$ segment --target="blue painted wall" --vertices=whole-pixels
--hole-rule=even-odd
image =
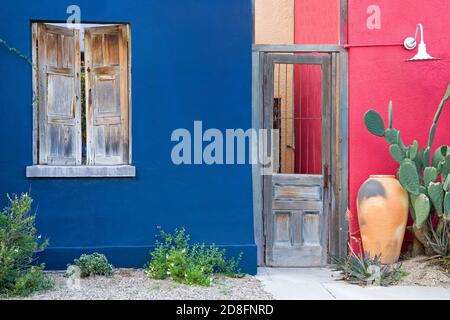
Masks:
[[[225,128],[249,128],[251,124],[251,45],[252,39],[251,0],[117,0],[99,1],[87,0],[67,1],[45,0],[35,1],[15,0],[2,2],[0,6],[0,37],[31,57],[31,20],[66,20],[66,7],[72,3],[81,6],[82,22],[125,22],[131,24],[132,48],[132,109],[133,163],[137,169],[137,177],[132,179],[26,179],[25,166],[32,164],[32,86],[31,67],[0,46],[0,153],[0,184],[1,206],[6,204],[5,193],[18,193],[30,190],[38,210],[37,226],[40,232],[50,240],[50,246],[40,257],[50,269],[66,268],[66,264],[81,253],[95,250],[106,253],[116,266],[141,266],[149,260],[148,252],[154,243],[158,225],[167,231],[185,225],[193,240],[225,246],[232,255],[244,251],[243,267],[246,272],[256,272],[256,248],[254,243],[252,209],[251,170],[250,165],[220,166],[174,166],[169,158],[174,144],[169,139],[174,128],[192,128],[194,120],[203,120],[204,127]]]

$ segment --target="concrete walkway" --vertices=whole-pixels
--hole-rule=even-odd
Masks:
[[[275,299],[288,300],[331,300],[335,299],[344,300],[430,300],[450,300],[450,289],[435,287],[403,286],[379,287],[362,287],[339,281],[339,273],[333,272],[329,269],[325,268],[259,268],[257,278],[263,283],[265,290],[271,293]]]

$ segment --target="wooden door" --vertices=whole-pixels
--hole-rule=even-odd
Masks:
[[[86,28],[85,33],[86,86],[87,128],[87,164],[92,165],[120,165],[129,163],[129,62],[128,37],[127,26],[123,25]]]
[[[265,245],[265,265],[270,266],[296,267],[307,266],[320,266],[327,263],[328,249],[328,218],[331,205],[330,178],[329,174],[331,142],[331,89],[330,55],[282,54],[264,54],[263,79],[264,128],[273,130],[274,118],[274,105],[280,103],[274,95],[275,80],[274,75],[274,70],[277,65],[305,66],[312,65],[320,68],[321,136],[321,159],[320,163],[321,169],[318,174],[286,174],[280,173],[277,165],[272,174],[264,176],[263,183],[263,210]],[[280,163],[280,152],[279,139],[273,145],[269,145],[275,163]]]
[[[81,165],[81,98],[80,85],[80,48],[79,31],[59,26],[43,24],[37,24],[37,58],[39,123],[39,164],[58,165]]]

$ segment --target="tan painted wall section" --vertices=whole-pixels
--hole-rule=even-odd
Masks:
[[[294,0],[255,0],[255,44],[294,44]],[[281,127],[280,132],[281,140],[279,164],[282,173],[292,173],[294,169],[294,165],[293,116],[293,67],[285,65],[281,66],[277,65],[274,71],[274,98],[281,100]],[[275,143],[275,149],[279,148]]]
[[[294,44],[294,0],[255,0],[255,43],[260,44]]]

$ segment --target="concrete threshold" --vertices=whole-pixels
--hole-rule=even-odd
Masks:
[[[265,290],[272,294],[275,299],[284,300],[394,300],[450,300],[450,289],[438,287],[402,286],[379,287],[375,286],[363,287],[356,285],[349,284],[339,280],[340,276],[338,272],[334,272],[328,268],[258,268],[258,273],[256,277],[263,283]]]

